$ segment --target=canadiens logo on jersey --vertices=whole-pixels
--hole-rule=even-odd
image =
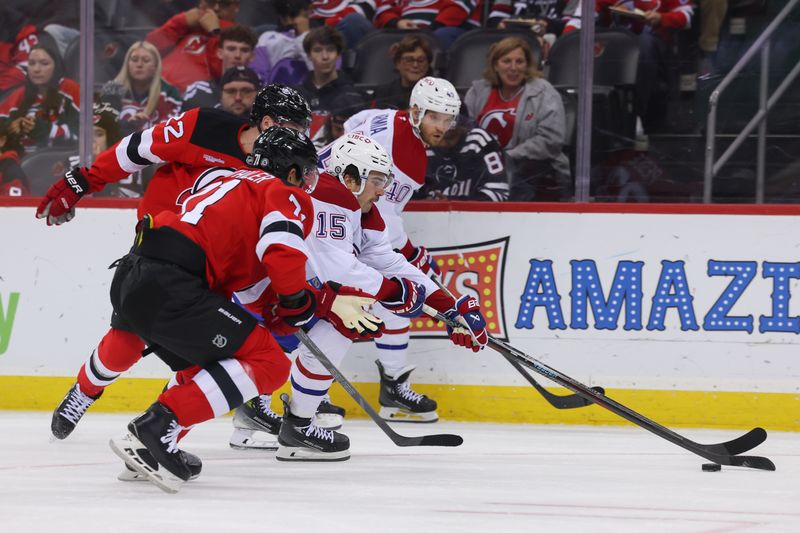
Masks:
[[[429,248],[429,252],[437,262],[441,270],[443,283],[455,295],[467,294],[476,298],[479,302],[487,324],[487,329],[492,335],[503,339],[507,339],[502,292],[502,283],[509,238],[505,237],[494,241],[443,248]],[[447,336],[444,326],[427,317],[420,317],[411,320],[411,335],[419,337]]]

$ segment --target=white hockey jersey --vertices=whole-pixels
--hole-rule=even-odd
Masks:
[[[369,137],[382,145],[391,156],[393,163],[394,182],[388,191],[376,204],[388,230],[391,247],[402,250],[408,240],[401,216],[406,205],[416,191],[424,185],[427,166],[426,147],[411,125],[407,111],[389,110],[365,110],[348,119],[344,125],[345,132],[357,131]],[[320,159],[330,154],[329,150],[323,150]]]
[[[328,173],[321,173],[317,186],[311,196],[314,206],[315,218],[313,228],[306,242],[314,262],[308,262],[307,280],[317,277],[320,282],[333,281],[358,288],[374,295],[378,294],[386,278],[397,277],[407,278],[425,286],[427,295],[439,289],[425,274],[411,264],[400,254],[393,250],[387,237],[386,227],[379,211],[373,208],[370,212],[362,215],[357,199],[338,179]]]

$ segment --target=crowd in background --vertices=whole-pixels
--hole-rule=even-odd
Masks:
[[[406,109],[412,87],[421,78],[435,73],[435,53],[447,51],[464,34],[482,26],[506,31],[487,52],[485,73],[463,92],[462,118],[443,146],[429,152],[429,186],[422,190],[425,198],[484,200],[564,200],[572,197],[572,174],[563,93],[553,87],[542,70],[555,43],[581,27],[581,0],[484,0],[278,0],[254,3],[272,9],[275,15],[251,24],[239,17],[240,0],[131,0],[116,3],[147,17],[153,27],[128,47],[116,76],[95,85],[93,154],[112,145],[120,138],[194,107],[216,107],[247,118],[258,88],[265,83],[283,83],[297,88],[309,102],[314,114],[310,135],[319,148],[342,135],[345,119],[367,107]],[[0,195],[21,195],[31,193],[22,163],[39,150],[77,147],[80,101],[78,84],[66,72],[63,58],[78,38],[77,1],[60,2],[57,8],[43,10],[40,0],[5,0],[0,27]],[[712,71],[727,0],[649,0],[594,0],[597,26],[624,28],[637,37],[640,52],[634,104],[636,148],[653,126],[655,113],[676,34],[689,31],[699,9],[700,21],[696,72]],[[394,64],[394,77],[372,87],[357,86],[350,78],[344,54],[372,33],[384,29],[410,30],[392,46],[385,60]],[[460,194],[457,182],[478,173],[511,183],[510,195]],[[133,177],[128,185],[113,194],[140,195],[147,178]],[[96,2],[96,21],[102,21],[109,2]],[[534,33],[534,46],[519,33]]]

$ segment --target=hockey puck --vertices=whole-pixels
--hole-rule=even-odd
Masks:
[[[707,463],[702,465],[702,471],[709,472],[716,472],[721,470],[721,465],[714,463]]]

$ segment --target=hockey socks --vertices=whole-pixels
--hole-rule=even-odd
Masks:
[[[77,381],[82,392],[88,396],[93,397],[98,397],[106,387],[118,379],[122,373],[131,368],[141,357],[141,353],[144,348],[144,343],[138,336],[133,333],[111,328],[102,339],[98,346],[80,369],[77,377]]]

